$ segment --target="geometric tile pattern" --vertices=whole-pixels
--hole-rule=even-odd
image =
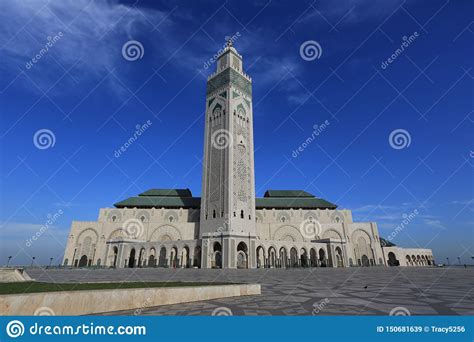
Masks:
[[[372,267],[355,267],[349,268],[274,269],[255,269],[251,270],[217,269],[118,269],[114,270],[98,269],[45,270],[37,269],[29,269],[27,274],[39,281],[70,282],[125,281],[192,281],[250,283],[260,283],[262,288],[262,295],[237,297],[145,308],[141,311],[140,315],[211,315],[214,309],[221,307],[229,308],[234,315],[388,315],[396,307],[406,308],[412,315],[474,315],[474,268],[452,267],[448,268]],[[134,309],[106,314],[133,315]]]

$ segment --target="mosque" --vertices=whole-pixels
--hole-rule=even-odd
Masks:
[[[204,153],[201,197],[194,197],[189,189],[152,189],[114,204],[114,208],[101,208],[97,222],[73,221],[69,234],[63,262],[63,266],[84,267],[98,266],[122,268],[145,267],[187,268],[255,268],[401,266],[433,266],[435,262],[430,249],[407,249],[388,244],[380,236],[375,222],[353,222],[351,210],[339,210],[337,205],[302,190],[267,190],[262,198],[255,197],[252,83],[251,77],[244,73],[242,57],[230,42],[217,59],[217,70],[207,79]]]

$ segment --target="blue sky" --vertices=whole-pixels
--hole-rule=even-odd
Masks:
[[[389,236],[408,214],[417,214],[392,241],[402,246],[432,248],[438,262],[461,260],[470,263],[474,253],[473,156],[473,77],[472,2],[466,1],[292,1],[185,2],[165,1],[2,1],[0,5],[0,163],[0,264],[5,263],[8,255],[14,256],[13,264],[29,263],[33,255],[39,263],[60,262],[71,220],[94,221],[99,209],[151,188],[189,187],[198,197],[201,185],[206,77],[214,71],[215,63],[207,69],[203,66],[224,45],[225,37],[240,33],[234,45],[244,58],[244,69],[253,79],[256,191],[261,197],[266,189],[303,189],[353,211],[354,220],[377,221],[381,236]],[[124,59],[121,47],[132,39],[143,45],[143,56],[134,61]],[[113,155],[148,119],[152,124],[118,159]],[[43,128],[53,133],[54,146],[39,149],[34,142],[35,133]],[[315,40],[321,48],[319,58],[309,61],[300,54],[301,45]],[[410,143],[403,148],[392,148],[389,139],[391,132],[402,128]],[[294,153],[312,134],[316,124],[322,132],[295,157]],[[408,38],[411,42],[385,67],[381,67]],[[40,231],[37,241],[26,242]],[[55,221],[43,229],[50,216]]]

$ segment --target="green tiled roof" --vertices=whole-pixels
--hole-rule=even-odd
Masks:
[[[124,207],[133,208],[133,207],[140,208],[154,208],[152,207],[161,208],[161,207],[168,208],[182,208],[186,209],[191,208],[200,208],[200,197],[181,197],[177,196],[173,197],[169,196],[145,196],[141,195],[136,197],[131,197],[127,199],[120,202],[114,204],[115,207],[120,208],[126,208]]]
[[[190,189],[151,189],[135,197],[131,197],[113,205],[118,208],[154,208],[152,207],[161,208],[200,208],[201,197],[192,197]],[[336,205],[325,200],[317,198],[311,194],[301,190],[270,190],[265,193],[265,197],[261,198],[256,198],[256,209],[291,209],[337,209]]]
[[[174,197],[192,197],[192,192],[188,189],[150,189],[138,195],[141,196],[155,196]]]
[[[301,190],[267,190],[264,195],[264,197],[278,197],[291,198],[296,197],[301,198],[299,197],[308,198],[314,198],[315,196],[305,191]]]
[[[256,209],[273,209],[271,208],[279,209],[288,209],[292,208],[297,209],[336,209],[338,206],[323,199],[319,199],[314,197],[310,198],[299,197],[292,198],[288,198],[278,197],[274,198],[268,197],[262,198],[256,198]]]

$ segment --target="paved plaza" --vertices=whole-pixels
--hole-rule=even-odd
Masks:
[[[249,283],[259,283],[262,287],[262,294],[258,296],[237,297],[189,303],[146,308],[140,313],[144,315],[210,315],[216,313],[239,315],[376,315],[403,314],[408,312],[412,315],[474,315],[474,268],[453,267],[449,268],[403,268],[399,267],[383,268],[364,268],[265,269],[245,270],[222,269],[80,269],[56,270],[29,269],[28,274],[37,281],[53,282],[146,281],[205,281]],[[106,314],[133,315],[134,310],[110,313]]]

